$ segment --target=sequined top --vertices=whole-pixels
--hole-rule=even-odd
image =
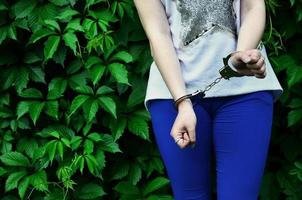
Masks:
[[[194,40],[201,36],[215,26],[218,26],[222,28],[222,30],[230,31],[231,33],[236,34],[235,20],[236,16],[232,4],[232,0],[196,0],[173,0],[180,15],[181,26],[180,33],[180,37],[182,41],[184,46],[188,45]]]
[[[219,76],[219,70],[223,65],[222,58],[236,50],[237,41],[240,27],[240,0],[161,0],[164,7],[169,24],[174,47],[180,63],[182,73],[186,88],[186,94],[191,93],[199,89],[203,89],[212,82]],[[275,102],[284,91],[276,76],[268,59],[265,47],[261,41],[257,48],[260,50],[265,59],[267,76],[262,79],[252,76],[234,77],[228,80],[223,79],[215,86],[206,92],[205,98],[210,97],[227,96],[252,92],[262,90],[272,90]],[[148,111],[148,101],[152,99],[171,99],[173,98],[161,75],[154,60],[150,68],[144,105]]]

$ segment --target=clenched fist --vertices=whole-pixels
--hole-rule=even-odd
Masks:
[[[264,60],[264,58],[261,53],[258,49],[253,49],[249,50],[241,51],[236,52],[231,56],[229,60],[234,67],[237,72],[243,75],[252,76],[254,76],[258,78],[265,78],[266,74],[266,68]]]
[[[192,103],[190,99],[186,99],[181,102],[180,103],[178,107],[178,113],[171,130],[170,134],[171,136],[174,140],[177,145],[182,149],[188,146],[189,145],[192,147],[194,147],[196,140],[195,130],[197,121],[196,117]]]

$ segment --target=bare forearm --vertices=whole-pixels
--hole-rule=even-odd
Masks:
[[[154,61],[158,67],[159,70],[171,94],[175,100],[180,97],[186,94],[185,84],[183,78],[181,70],[179,61],[174,48],[171,38],[172,37],[167,34],[158,34],[157,37],[151,38],[150,39],[150,46],[151,48]]]
[[[172,41],[168,20],[163,6],[160,0],[134,0],[134,2],[144,29],[149,41],[152,55],[153,59],[157,66],[159,71],[165,82],[171,94],[175,100],[180,97],[186,94],[185,85],[181,72],[180,64]]]
[[[265,27],[266,13],[265,8],[265,4],[264,0],[243,0],[241,6],[241,25],[238,37],[237,50],[237,51],[241,51],[258,48],[257,47],[262,38]]]

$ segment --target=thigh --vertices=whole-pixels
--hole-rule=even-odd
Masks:
[[[194,105],[194,109],[197,117],[196,134],[196,144],[194,148],[187,147],[183,149],[179,148],[170,134],[170,131],[178,112],[174,109],[173,100],[171,99],[155,99],[151,100],[148,108],[150,112],[153,130],[156,142],[163,160],[168,176],[171,182],[171,186],[173,191],[174,200],[184,200],[188,199],[203,200],[210,200],[210,178],[211,144],[211,121],[206,111],[199,105]]]
[[[273,95],[268,91],[260,91],[256,92],[240,95],[227,99],[216,111],[213,128],[214,140],[214,145],[216,160],[217,184],[217,194],[218,200],[256,200],[258,195],[265,166],[270,139],[273,114]]]

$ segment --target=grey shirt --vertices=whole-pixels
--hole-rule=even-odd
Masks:
[[[162,0],[169,24],[174,47],[179,60],[183,77],[186,87],[186,94],[191,93],[199,89],[203,89],[220,76],[219,71],[223,65],[222,58],[232,52],[236,51],[237,40],[240,26],[240,0]],[[265,78],[261,79],[251,76],[233,77],[228,80],[223,79],[216,85],[206,92],[206,96],[203,98],[235,95],[264,90],[272,90],[275,102],[284,91],[276,76],[268,59],[265,47],[261,41],[257,48],[260,50],[265,59],[267,74]],[[145,99],[144,102],[145,108],[149,111],[147,105],[149,100],[154,99],[173,99],[173,98],[161,75],[154,60],[150,68]]]

